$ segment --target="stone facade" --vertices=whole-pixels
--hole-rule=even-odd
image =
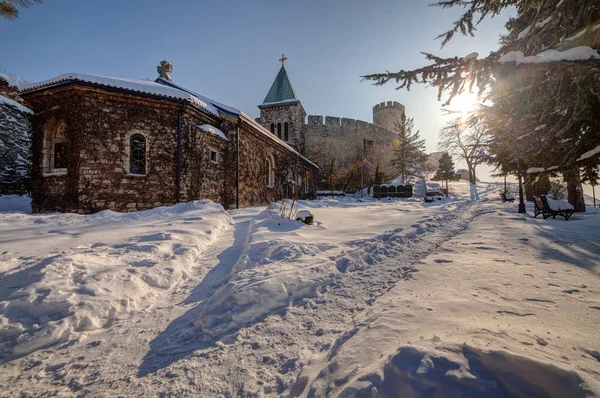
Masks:
[[[303,130],[305,122],[306,113],[300,102],[274,104],[276,105],[260,105],[260,124],[296,149],[299,149],[305,141]],[[288,133],[286,138],[285,128],[287,122]],[[279,136],[279,130],[281,130],[281,136]]]
[[[284,144],[250,121],[225,115],[215,116],[179,101],[74,83],[31,92],[23,95],[37,115],[33,119],[32,158],[32,211],[37,212],[50,212],[57,211],[91,213],[101,210],[134,211],[199,199],[209,199],[223,204],[225,208],[233,208],[237,205],[236,172],[236,132],[240,134],[239,167],[239,203],[240,207],[265,204],[270,200],[284,197],[289,192],[287,176],[283,176],[293,166],[301,178],[309,175],[310,179],[294,183],[299,186],[303,183],[302,196],[314,193],[316,168]],[[131,174],[133,136],[143,136],[145,144],[145,166],[144,173]],[[267,158],[272,159],[271,164],[276,177],[273,186],[266,187]],[[224,137],[202,130],[201,125],[215,126],[225,133]],[[65,160],[56,156],[66,145]],[[178,152],[178,135],[181,139]]]
[[[256,120],[268,130],[272,122],[293,121],[294,131],[300,130],[299,134],[294,135],[295,141],[291,143],[307,157],[318,164],[320,168],[317,178],[317,189],[356,190],[373,184],[375,171],[378,163],[381,171],[388,177],[395,177],[395,170],[391,163],[394,148],[397,142],[397,127],[403,126],[405,115],[404,106],[397,102],[390,101],[376,105],[373,109],[374,123],[351,119],[328,116],[309,115],[305,124],[304,113],[300,103],[260,106],[260,117]],[[296,109],[302,109],[301,113]]]
[[[8,77],[0,74],[0,194],[24,194],[29,190],[30,176],[30,158],[29,154],[30,140],[30,123],[31,111],[24,106],[24,102],[15,86],[9,84]]]

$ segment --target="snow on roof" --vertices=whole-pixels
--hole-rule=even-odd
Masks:
[[[266,129],[252,118],[241,112],[240,117],[243,121],[251,125],[258,130],[264,135],[270,139],[276,142],[280,145],[286,148],[286,149],[299,156],[305,161],[317,168],[319,168],[319,166],[300,154],[290,146],[276,136]]]
[[[523,52],[519,51],[512,51],[500,57],[499,62],[502,63],[516,62],[517,65],[522,64],[533,64],[562,61],[572,61],[594,59],[599,59],[600,55],[597,51],[588,46],[577,46],[564,51],[548,50],[542,52],[534,56],[524,56]]]
[[[293,98],[294,99],[289,99],[280,101],[264,103],[258,106],[264,106],[280,104],[288,103],[301,102],[297,99]]]
[[[17,109],[18,110],[23,113],[27,113],[31,114],[35,113],[32,110],[9,98],[0,95],[0,102]]]
[[[218,109],[211,104],[186,91],[179,89],[166,86],[162,84],[147,80],[129,79],[71,73],[67,73],[46,81],[30,84],[22,85],[20,88],[22,92],[32,92],[46,87],[77,81],[96,84],[102,86],[114,88],[118,88],[141,93],[149,94],[161,97],[184,100],[216,116],[219,116]]]
[[[208,132],[224,140],[228,140],[227,136],[219,129],[209,124],[203,124],[196,127],[200,128],[203,131]]]
[[[600,146],[597,146],[597,147],[591,150],[586,152],[580,156],[577,160],[578,161],[580,161],[585,160],[594,156],[598,154],[600,154]]]
[[[239,109],[220,103],[187,88],[179,85],[172,82],[159,77],[155,82],[166,86],[170,86],[174,88],[188,93],[200,99],[205,102],[210,104],[219,109],[227,113],[237,116],[239,116],[241,112]]]

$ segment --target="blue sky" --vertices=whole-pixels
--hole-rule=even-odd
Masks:
[[[46,80],[62,73],[72,72],[121,77],[155,79],[157,63],[166,58],[174,65],[172,77],[175,81],[214,99],[239,108],[251,116],[258,116],[258,109],[279,69],[282,51],[289,58],[286,67],[292,83],[308,114],[330,115],[372,121],[372,106],[382,101],[393,100],[401,102],[427,142],[428,150],[435,151],[437,134],[444,121],[435,89],[419,86],[409,91],[395,91],[393,85],[376,87],[359,79],[363,74],[419,67],[425,63],[421,50],[443,56],[465,55],[475,50],[484,56],[494,49],[508,15],[486,21],[475,38],[457,37],[442,50],[436,36],[449,28],[461,11],[428,7],[429,0],[315,1],[274,1],[118,0],[47,0],[22,11],[18,21],[0,20],[0,69],[30,81]]]

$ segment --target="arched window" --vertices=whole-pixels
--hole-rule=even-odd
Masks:
[[[133,134],[130,139],[130,173],[137,175],[146,175],[146,139],[143,135],[139,134]]]
[[[277,126],[277,135],[280,140],[282,137],[282,128],[281,123],[278,123]]]
[[[45,128],[44,138],[42,152],[42,173],[66,173],[68,168],[68,153],[69,145],[66,132],[66,126],[64,122],[58,122],[55,120],[51,120]]]
[[[275,134],[275,127],[274,123],[271,123],[270,128],[271,133]]]
[[[284,125],[284,141],[289,141],[289,131],[288,122],[285,122]]]
[[[274,160],[272,156],[268,156],[266,160],[266,183],[267,187],[274,187],[275,183],[275,165]]]

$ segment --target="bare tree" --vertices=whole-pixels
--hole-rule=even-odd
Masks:
[[[469,180],[471,184],[476,184],[476,167],[480,164],[485,162],[486,158],[486,150],[490,138],[490,134],[485,126],[479,122],[464,122],[459,119],[451,122],[440,131],[439,138],[438,148],[465,161],[467,165],[469,173]]]

